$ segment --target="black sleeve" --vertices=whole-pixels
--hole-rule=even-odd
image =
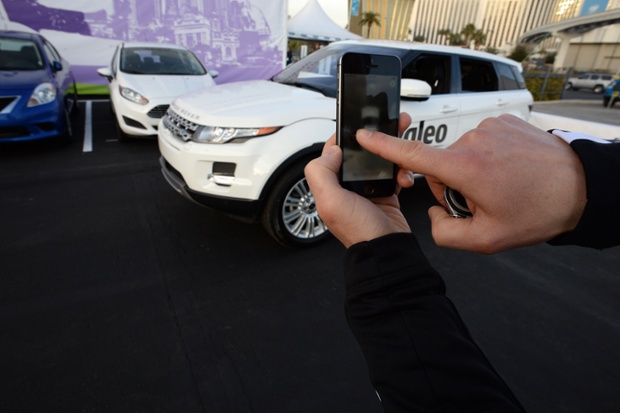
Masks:
[[[558,237],[548,242],[553,245],[577,245],[601,249],[620,245],[620,143],[612,143],[606,144],[580,139],[571,142],[571,146],[580,158],[586,174],[587,196],[586,208],[576,228],[571,232]]]
[[[412,234],[393,234],[372,241],[353,245],[345,254],[346,312],[347,320],[366,358],[371,381],[382,401],[386,413],[402,412],[524,412],[523,408],[471,337],[452,302],[445,295],[445,285],[441,277],[429,264]]]

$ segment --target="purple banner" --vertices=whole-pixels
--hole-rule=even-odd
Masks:
[[[11,30],[30,30],[39,32],[48,38],[74,67],[79,83],[104,84],[105,80],[96,74],[96,68],[109,65],[115,45],[120,41],[170,43],[184,45],[194,52],[209,70],[217,70],[220,74],[217,83],[254,79],[267,79],[282,69],[285,65],[287,8],[284,0],[100,0],[96,1],[62,0],[0,0],[0,28]]]

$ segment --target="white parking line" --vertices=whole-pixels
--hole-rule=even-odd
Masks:
[[[86,103],[85,120],[84,129],[84,133],[83,152],[92,152],[93,147],[92,146],[92,101],[88,100]]]

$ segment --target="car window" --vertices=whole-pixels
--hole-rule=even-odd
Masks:
[[[191,52],[181,49],[155,48],[140,47],[122,48],[120,59],[120,71],[131,74],[152,75],[156,74],[163,75],[205,75],[206,71],[198,59]]]
[[[600,77],[597,75],[592,75],[591,79],[594,80],[598,80]]]
[[[501,84],[503,90],[513,90],[520,89],[518,80],[515,76],[515,71],[512,70],[510,65],[502,63],[496,63],[498,68]]]
[[[0,69],[5,70],[40,70],[44,68],[44,63],[40,51],[35,42],[28,40],[5,38],[0,37]]]
[[[525,80],[522,75],[521,71],[517,67],[510,65],[510,68],[514,75],[516,80],[517,80],[519,89],[526,89],[526,84]]]
[[[492,63],[485,60],[460,57],[461,83],[462,92],[479,92],[498,91],[498,78]]]
[[[421,54],[405,67],[403,69],[402,77],[408,79],[414,79],[423,80],[431,86],[431,94],[433,95],[450,93],[450,67],[451,57],[447,55],[433,54]]]
[[[273,81],[280,83],[313,89],[319,91],[327,96],[336,97],[337,71],[337,67],[339,59],[348,49],[337,47],[326,47],[311,54],[295,63],[288,66],[283,70],[272,78]]]
[[[56,61],[61,62],[61,58],[60,57],[54,49],[50,47],[50,45],[46,43],[45,45],[44,43],[44,50],[46,54],[49,61],[49,62],[53,62]]]

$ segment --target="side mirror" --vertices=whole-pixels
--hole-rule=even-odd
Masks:
[[[102,68],[97,69],[97,73],[101,76],[106,78],[109,82],[111,82],[113,78],[112,73],[110,69],[106,67]]]
[[[427,83],[423,81],[414,79],[401,79],[401,97],[407,99],[417,101],[423,101],[428,100],[431,95],[431,86]]]
[[[61,62],[57,61],[53,61],[52,64],[52,70],[56,72],[61,71],[63,68],[63,66]]]
[[[215,70],[209,70],[208,72],[213,79],[217,78],[219,76],[219,72]]]

